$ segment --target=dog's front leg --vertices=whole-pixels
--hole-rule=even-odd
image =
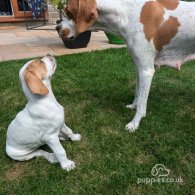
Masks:
[[[58,135],[53,135],[49,137],[46,142],[51,149],[54,153],[55,156],[58,160],[62,168],[68,171],[69,171],[74,168],[75,168],[75,163],[67,158],[66,153],[59,140]]]
[[[125,105],[127,106],[125,107],[132,109],[132,110],[136,108],[137,106],[137,102],[139,90],[139,76],[137,68],[136,69],[136,88],[134,100],[132,104]]]
[[[132,121],[126,125],[126,129],[130,132],[132,132],[136,130],[139,126],[141,119],[145,116],[146,112],[147,102],[150,88],[153,76],[155,71],[154,69],[154,65],[155,51],[148,44],[147,46],[141,42],[140,44],[139,37],[134,37],[130,43],[129,46],[130,52],[133,58],[134,62],[136,66],[137,78],[137,87],[136,93],[137,97],[135,96],[134,104],[136,105],[137,109],[136,108],[136,113]],[[133,47],[130,46],[133,45]]]
[[[126,129],[130,132],[132,132],[136,130],[139,126],[141,120],[145,115],[146,114],[147,102],[150,88],[152,80],[155,70],[154,71],[154,66],[150,66],[148,67],[138,67],[139,79],[139,86],[137,102],[137,108],[136,113],[132,121],[126,125]]]
[[[81,139],[81,135],[79,134],[74,134],[72,130],[67,126],[66,125],[65,123],[64,123],[59,134],[59,139],[62,140],[66,140],[64,139],[68,138],[73,141],[80,141]]]

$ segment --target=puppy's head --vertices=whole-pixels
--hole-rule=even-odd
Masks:
[[[41,59],[32,60],[24,65],[20,72],[20,78],[23,90],[26,95],[30,91],[31,94],[35,94],[44,95],[48,94],[49,92],[48,86],[50,86],[50,82],[51,78],[55,71],[56,67],[56,62],[55,58],[50,55],[46,55]]]
[[[79,34],[86,31],[88,28],[92,26],[95,21],[98,17],[97,7],[96,0],[69,0],[67,6],[65,7],[65,11],[67,16],[60,24],[56,26],[56,30],[58,31],[60,37],[63,38],[69,38],[74,37]]]

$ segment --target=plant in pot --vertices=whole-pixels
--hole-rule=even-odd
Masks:
[[[116,35],[113,34],[109,32],[105,32],[105,36],[106,35],[108,39],[110,44],[114,44],[121,45],[125,44],[125,41]]]
[[[87,47],[88,44],[90,40],[91,36],[91,31],[87,31],[83,33],[82,33],[79,35],[74,39],[61,38],[64,44],[67,48],[74,49],[79,48],[83,48]],[[63,21],[63,16],[66,17],[66,13],[64,11],[64,7],[67,5],[68,1],[69,0],[50,0],[51,3],[55,6],[56,6],[59,11],[60,19],[55,22],[58,24]]]

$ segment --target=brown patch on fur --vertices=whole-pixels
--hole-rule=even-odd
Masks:
[[[98,17],[96,0],[69,0],[68,3],[67,7],[65,9],[67,15],[69,19],[73,19],[74,20],[76,24],[76,28],[77,34],[79,34],[86,31],[94,22],[97,18]]]
[[[68,36],[70,32],[70,30],[66,28],[66,29],[63,30],[62,37],[64,38],[68,37]]]
[[[154,42],[155,46],[158,51],[162,50],[163,46],[168,44],[169,42],[170,44],[171,39],[177,34],[179,26],[180,26],[180,23],[179,23],[177,18],[175,17],[170,16],[168,20],[164,22],[158,30],[154,37]]]
[[[18,179],[24,172],[26,167],[27,166],[21,163],[16,163],[12,168],[5,173],[5,178],[10,181]]]
[[[30,90],[33,94],[37,94],[44,95],[49,93],[49,91],[47,87],[43,84],[42,80],[44,80],[47,74],[47,71],[46,66],[44,62],[40,60],[35,60],[25,69],[24,74],[25,83],[26,83]]]
[[[144,25],[144,31],[146,39],[149,41],[154,37],[154,35],[163,21],[163,16],[165,12],[162,5],[158,2],[153,1],[149,1],[148,3],[147,1],[143,7],[140,18],[141,23]]]
[[[97,8],[96,0],[79,0],[79,8],[77,18],[76,24],[77,28],[77,33],[81,33],[87,30],[94,22],[97,18],[98,17]]]
[[[68,18],[74,20],[76,22],[78,12],[79,6],[79,0],[69,0],[67,6],[65,7],[65,11]]]
[[[179,4],[179,0],[159,0],[155,1],[150,1],[145,3],[142,9],[140,17],[140,21],[144,26],[144,30],[145,36],[149,43],[153,38],[155,47],[158,51],[162,50],[163,46],[169,43],[170,43],[171,39],[174,38],[178,31],[178,26],[179,28],[180,24],[177,19],[177,18],[171,16],[168,20],[164,22],[164,20],[165,8],[171,10],[172,10],[176,9]]]
[[[179,0],[158,0],[158,2],[162,3],[166,9],[170,10],[174,10],[178,7],[179,3]]]

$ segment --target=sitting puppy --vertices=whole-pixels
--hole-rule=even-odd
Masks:
[[[51,84],[51,77],[54,73],[56,68],[56,63],[55,58],[49,55],[47,55],[40,60],[33,60],[26,63],[21,69],[19,74],[22,88],[28,100],[26,107],[22,111],[18,113],[16,117],[11,123],[8,128],[7,132],[6,151],[9,157],[15,160],[22,161],[28,160],[34,157],[41,156],[48,160],[50,163],[59,162],[62,168],[68,171],[75,167],[75,163],[67,158],[66,153],[59,140],[60,139],[65,139],[66,136],[73,141],[79,141],[81,137],[79,134],[73,134],[72,130],[65,125],[64,120],[64,109],[56,100],[52,91]],[[54,153],[49,153],[45,151],[38,148],[46,143],[51,149]]]

